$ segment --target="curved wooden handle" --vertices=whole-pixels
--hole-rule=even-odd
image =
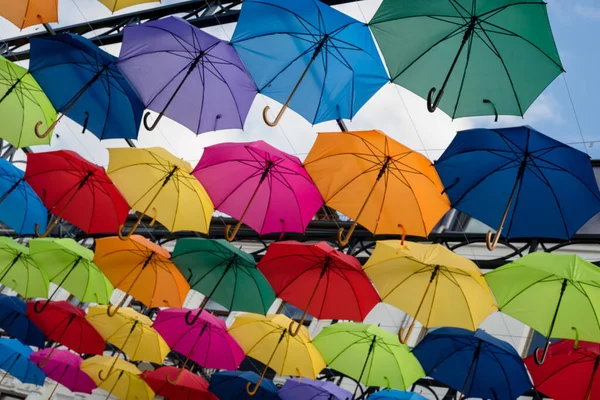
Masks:
[[[55,127],[57,123],[59,120],[57,119],[54,123],[50,125],[44,133],[39,133],[39,128],[43,123],[42,121],[38,121],[35,126],[34,129],[35,134],[38,138],[43,139],[47,137],[52,131]]]
[[[267,113],[270,111],[270,107],[266,106],[263,110],[263,119],[266,124],[271,127],[273,127],[277,126],[281,119],[287,107],[285,104],[277,115],[274,121],[269,121]]]
[[[257,382],[254,389],[252,390],[250,389],[252,384],[251,382],[247,382],[246,389],[246,393],[251,397],[253,397],[258,391],[260,387],[260,385],[263,379],[263,376],[261,376]]]
[[[489,230],[486,234],[486,247],[487,247],[489,251],[494,251],[497,245],[500,238],[501,232],[502,229],[500,229],[496,232],[495,236],[492,230]]]
[[[406,231],[406,230],[403,224],[397,224],[398,228],[400,228],[402,232],[401,237],[401,246],[403,246],[405,245]]]
[[[416,320],[414,318],[407,331],[405,336],[403,337],[404,328],[400,328],[398,334],[399,341],[403,344],[406,344],[413,330],[415,323]]]
[[[113,312],[112,309],[112,304],[109,304],[107,308],[107,314],[110,318],[111,317],[115,316],[120,309],[123,305],[129,295],[128,294],[126,292],[123,298],[119,303],[114,310]]]
[[[347,245],[357,225],[357,224],[356,220],[351,226],[348,231],[345,238],[344,239],[343,234],[344,228],[340,228],[339,227],[337,240],[339,244],[343,247]]]
[[[123,224],[119,226],[119,228],[117,232],[118,237],[122,240],[125,241],[129,240],[132,235],[134,231],[132,228],[127,235],[123,235],[124,224],[123,226]]]
[[[180,368],[179,371],[174,380],[171,380],[168,373],[166,375],[166,380],[169,384],[174,385],[176,384],[183,372],[183,368]]]
[[[236,225],[233,230],[233,232],[229,232],[231,231],[231,225],[226,225],[225,233],[225,237],[228,242],[232,242],[235,238],[241,226],[242,222],[240,220]]]
[[[305,313],[300,321],[301,322],[297,322],[293,320],[292,320],[289,325],[288,332],[290,335],[290,336],[294,337],[298,335],[305,319],[306,313]],[[297,326],[295,329],[293,329],[293,326],[296,322]]]
[[[303,375],[300,369],[301,368],[296,367],[296,372],[297,372],[299,377],[298,379],[298,383],[301,383],[303,378]]]

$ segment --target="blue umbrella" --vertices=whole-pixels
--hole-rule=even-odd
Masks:
[[[588,155],[546,136],[527,126],[502,129],[473,129],[459,132],[442,156],[435,164],[453,206],[486,224],[498,228],[495,238],[488,231],[487,242],[489,250],[494,250],[504,226],[506,238],[519,238],[532,237],[569,239],[583,224],[600,211],[600,195]]]
[[[4,159],[0,159],[0,221],[12,229],[19,234],[34,234],[36,224],[40,224],[40,229],[46,229],[48,214],[47,210],[38,196],[24,179],[24,173],[8,161]]]
[[[441,328],[430,332],[425,337],[415,348],[413,352],[421,364],[427,375],[461,392],[463,397],[472,397],[499,400],[505,400],[516,399],[531,388],[532,384],[522,359],[513,347],[501,340],[495,338],[481,330],[474,332],[457,328]]]
[[[386,399],[407,400],[426,400],[428,399],[417,393],[411,392],[406,392],[393,389],[395,390],[385,390],[377,392],[369,396],[367,400],[382,400]]]
[[[10,335],[25,344],[41,348],[43,348],[46,340],[44,335],[40,329],[27,318],[26,313],[26,303],[15,296],[11,296],[0,294],[0,327]]]
[[[247,371],[238,371],[234,372],[228,371],[214,373],[211,377],[209,390],[220,399],[235,400],[249,399],[260,400],[278,400],[277,387],[269,380],[262,380],[257,393],[252,397],[247,394],[246,386],[249,382],[255,385],[260,379],[259,375],[253,372]]]
[[[263,113],[264,121],[272,127],[277,124],[288,106],[314,124],[325,121],[343,118],[352,118],[358,111],[389,79],[367,25],[344,14],[316,0],[245,0],[233,38],[232,43],[254,80],[260,92],[284,104],[273,123],[267,119],[268,106]]]
[[[116,138],[133,139],[137,137],[144,107],[142,101],[115,64],[117,58],[104,51],[82,36],[70,34],[57,35],[31,39],[31,55],[30,72],[41,86],[53,105],[62,115],[43,134],[38,131],[40,123],[36,126],[36,134],[40,137],[46,137],[65,114],[70,118],[101,139],[112,139]]]
[[[30,361],[29,356],[34,352],[27,346],[26,346],[16,339],[0,338],[0,368],[6,372],[0,380],[0,385],[6,377],[9,374],[24,383],[29,383],[37,385],[44,385],[45,375],[34,363]]]

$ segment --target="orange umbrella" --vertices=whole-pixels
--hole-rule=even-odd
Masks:
[[[168,307],[181,308],[190,287],[175,265],[170,260],[170,255],[167,250],[138,235],[133,235],[130,240],[124,241],[117,237],[111,237],[96,240],[96,248],[94,261],[115,287],[125,291],[126,295],[114,311],[110,305],[107,310],[108,315],[113,316],[120,308],[129,294],[149,307]]]
[[[21,29],[34,25],[52,22],[58,22],[58,0],[0,0],[0,15],[8,20]]]
[[[421,154],[410,149],[392,139],[379,130],[367,131],[320,133],[304,164],[306,169],[319,189],[327,205],[355,220],[344,240],[342,235],[343,229],[338,232],[338,240],[342,245],[346,245],[358,222],[373,234],[405,234],[426,237],[445,213],[450,209],[450,204],[438,175],[430,160]]]

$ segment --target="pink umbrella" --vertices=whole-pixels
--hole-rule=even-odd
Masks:
[[[56,381],[57,383],[49,397],[50,400],[55,392],[59,384],[61,384],[73,392],[78,392],[90,394],[97,386],[91,378],[80,369],[83,359],[77,355],[67,350],[63,350],[55,349],[51,357],[42,368],[46,376]],[[39,366],[47,357],[51,349],[47,348],[30,354],[30,360]]]
[[[278,232],[304,232],[309,222],[324,203],[321,195],[298,158],[276,149],[263,141],[248,143],[225,143],[207,147],[193,173],[207,191],[217,209],[239,220],[232,234],[228,225],[226,232],[226,239],[232,242],[243,222],[261,235]]]

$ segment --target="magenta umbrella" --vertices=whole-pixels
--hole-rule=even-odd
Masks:
[[[248,143],[225,143],[207,147],[193,173],[207,191],[216,209],[240,220],[231,234],[229,225],[226,231],[226,239],[232,242],[243,222],[261,235],[278,232],[304,232],[309,222],[324,203],[321,195],[298,158],[276,149],[263,141]]]
[[[50,359],[41,368],[46,376],[56,381],[57,383],[49,397],[51,399],[60,383],[73,392],[78,392],[90,394],[97,386],[93,380],[85,373],[80,369],[83,359],[77,355],[67,350],[55,349]],[[35,352],[30,355],[30,360],[39,366],[48,357],[48,353],[52,351],[50,348]]]

